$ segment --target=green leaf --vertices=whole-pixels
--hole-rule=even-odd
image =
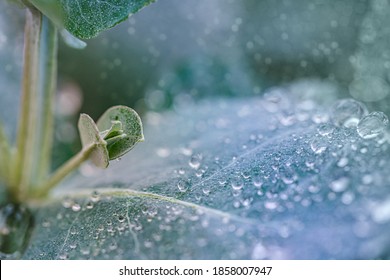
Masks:
[[[139,142],[144,140],[142,125],[141,119],[133,109],[125,106],[117,106],[109,108],[101,117],[96,125],[92,118],[85,114],[81,114],[78,125],[83,149],[87,149],[92,145],[96,145],[90,157],[92,162],[97,166],[102,168],[106,168],[111,160],[121,157],[128,152]]]
[[[131,108],[124,106],[115,106],[107,110],[100,118],[97,123],[98,130],[102,132],[107,130],[106,134],[102,136],[107,142],[107,148],[109,155],[109,159],[112,160],[120,157],[129,151],[139,142],[145,141],[144,140],[143,130],[141,120],[137,113]],[[120,123],[120,128],[115,127],[115,121],[118,125],[118,120]],[[118,134],[118,130],[122,131]]]
[[[109,163],[109,159],[108,152],[106,147],[107,143],[103,140],[99,133],[98,129],[92,118],[85,114],[81,114],[79,119],[78,126],[82,144],[83,149],[87,149],[90,145],[96,145],[96,147],[92,153],[90,157],[91,161],[98,167],[102,168],[106,168]]]
[[[88,39],[96,36],[101,32],[114,26],[127,19],[130,15],[135,13],[145,6],[155,1],[153,0],[108,0],[104,1],[90,0],[29,0],[33,5],[40,10],[57,24],[57,25],[66,29],[75,36],[82,39]]]
[[[390,202],[390,179],[384,167],[390,164],[390,144],[380,136],[369,140],[361,139],[355,128],[337,127],[330,123],[317,123],[329,119],[329,108],[323,108],[317,104],[310,106],[275,89],[263,98],[238,99],[204,102],[197,105],[188,105],[163,114],[150,113],[145,116],[145,131],[148,141],[132,152],[132,156],[112,163],[112,168],[100,171],[86,178],[79,177],[69,181],[57,190],[57,195],[40,208],[35,208],[36,218],[30,244],[22,257],[28,259],[280,259],[366,259],[389,258]],[[294,87],[296,93],[314,92],[321,95],[327,87],[304,83]]]
[[[84,49],[87,45],[87,43],[75,37],[70,33],[66,30],[65,29],[60,32],[60,33],[64,42],[70,47],[77,49]]]
[[[105,193],[95,194],[91,191],[86,193],[84,197],[76,197],[66,200],[65,208],[59,201],[47,205],[38,213],[36,222],[38,226],[35,231],[31,245],[23,257],[29,259],[141,259],[218,258],[222,256],[230,258],[233,251],[238,252],[237,257],[248,257],[247,250],[240,252],[239,248],[243,246],[250,247],[251,243],[248,232],[242,236],[242,242],[231,242],[236,239],[235,232],[230,228],[248,228],[247,221],[236,217],[173,199],[154,195],[129,191],[107,190],[101,190]]]

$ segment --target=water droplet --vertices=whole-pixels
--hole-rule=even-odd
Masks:
[[[95,203],[99,201],[100,200],[100,196],[98,192],[96,191],[94,191],[91,196],[91,201]]]
[[[284,167],[279,169],[280,177],[283,182],[288,185],[294,183],[297,179],[297,175],[296,175],[294,170],[290,167]]]
[[[177,184],[177,189],[178,187],[179,191],[184,193],[185,192],[188,190],[189,186],[188,182],[181,180],[183,181],[179,181]]]
[[[322,153],[326,150],[328,145],[328,141],[325,139],[318,137],[317,137],[312,140],[310,145],[313,152],[317,154],[321,154]]]
[[[62,206],[65,208],[69,208],[73,205],[73,201],[69,198],[67,197],[65,198],[64,198],[62,202]]]
[[[243,178],[238,177],[231,179],[231,185],[234,190],[241,190],[243,188],[244,184],[243,180],[241,179]]]
[[[328,123],[324,123],[324,124],[319,125],[317,129],[318,133],[322,136],[326,136],[331,134],[333,133],[335,128],[332,124]]]
[[[202,156],[199,154],[197,154],[192,156],[189,162],[189,166],[194,169],[198,169],[200,166],[202,160]]]
[[[182,168],[181,167],[178,171],[178,172],[180,175],[184,175],[185,174],[185,170]]]
[[[125,221],[125,216],[121,215],[118,216],[118,220],[121,224],[122,223]]]
[[[372,112],[364,117],[360,120],[357,126],[357,131],[360,137],[364,138],[365,139],[371,139],[376,137],[382,133],[383,133],[385,129],[389,122],[387,116],[382,112]]]
[[[207,186],[202,188],[202,192],[206,195],[209,195],[211,191],[210,187]]]
[[[252,180],[253,185],[257,188],[260,188],[263,184],[263,180],[262,182],[261,176],[257,175],[253,177]]]
[[[69,259],[69,255],[65,253],[66,254],[60,254],[58,257],[59,259],[64,260]]]
[[[93,204],[92,202],[88,202],[86,205],[86,209],[92,209],[94,205]]]
[[[77,212],[81,210],[81,206],[79,204],[75,203],[76,204],[73,204],[71,208],[73,210],[71,211]]]
[[[241,174],[244,179],[249,179],[251,176],[250,172],[244,171],[246,172],[242,172]]]
[[[330,183],[329,187],[335,192],[341,192],[345,191],[348,187],[349,183],[349,178],[345,177],[342,177]]]
[[[343,99],[338,101],[332,106],[331,113],[331,118],[333,122],[336,126],[355,127],[363,116],[367,114],[367,110],[364,104],[352,99]]]

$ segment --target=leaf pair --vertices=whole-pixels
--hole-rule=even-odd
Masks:
[[[109,165],[109,160],[117,159],[132,149],[136,143],[143,141],[144,139],[141,120],[137,113],[131,108],[124,106],[115,106],[107,110],[100,118],[96,124],[88,114],[81,114],[78,125],[83,149],[89,149],[92,145],[94,148],[90,156],[91,161],[98,167],[105,168]]]

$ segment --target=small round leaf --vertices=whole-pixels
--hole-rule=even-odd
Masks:
[[[81,114],[79,119],[78,126],[81,140],[83,149],[86,149],[92,145],[96,145],[90,156],[90,160],[98,167],[107,168],[109,162],[109,158],[107,148],[107,144],[102,138],[95,123],[89,115],[85,114]]]
[[[108,109],[100,118],[97,123],[98,131],[104,131],[110,129],[115,121],[120,121],[122,125],[123,134],[124,136],[114,142],[107,145],[107,149],[109,154],[109,159],[112,160],[120,157],[129,151],[139,142],[144,141],[143,129],[141,120],[138,114],[132,109],[128,107],[124,106],[115,106]]]

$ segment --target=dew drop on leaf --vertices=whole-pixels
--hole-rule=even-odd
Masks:
[[[91,201],[95,203],[99,201],[100,200],[100,196],[98,192],[96,191],[95,190],[92,194],[90,200],[91,198]]]
[[[360,137],[364,139],[371,139],[376,137],[382,133],[383,133],[389,121],[386,115],[382,112],[372,112],[364,117],[360,120],[357,126],[357,131]]]
[[[70,208],[73,204],[73,202],[70,198],[66,197],[62,200],[62,206],[65,208]]]
[[[73,210],[71,211],[77,212],[81,210],[81,206],[79,204],[75,203],[76,204],[73,204],[71,208]]]
[[[310,146],[313,152],[317,154],[321,154],[322,153],[327,149],[328,143],[326,139],[318,137],[316,137],[311,141]]]
[[[92,209],[93,207],[93,203],[92,202],[88,202],[86,205],[86,209]]]
[[[192,156],[189,162],[189,166],[194,169],[198,169],[200,167],[202,159],[202,156],[199,154],[197,154]]]
[[[231,186],[233,190],[240,190],[244,187],[244,183],[242,178],[238,177],[236,177],[231,180]]]
[[[188,189],[189,185],[186,181],[182,180],[177,183],[177,188],[178,188],[180,192],[186,192]]]
[[[364,104],[352,99],[343,99],[336,102],[333,106],[331,110],[331,118],[335,126],[355,127],[363,116],[367,114],[367,110]]]
[[[118,220],[121,224],[122,223],[125,221],[125,216],[121,215],[118,216]]]
[[[318,133],[322,136],[324,136],[331,135],[333,132],[335,128],[332,124],[328,123],[324,123],[324,124],[319,125],[317,129]]]

